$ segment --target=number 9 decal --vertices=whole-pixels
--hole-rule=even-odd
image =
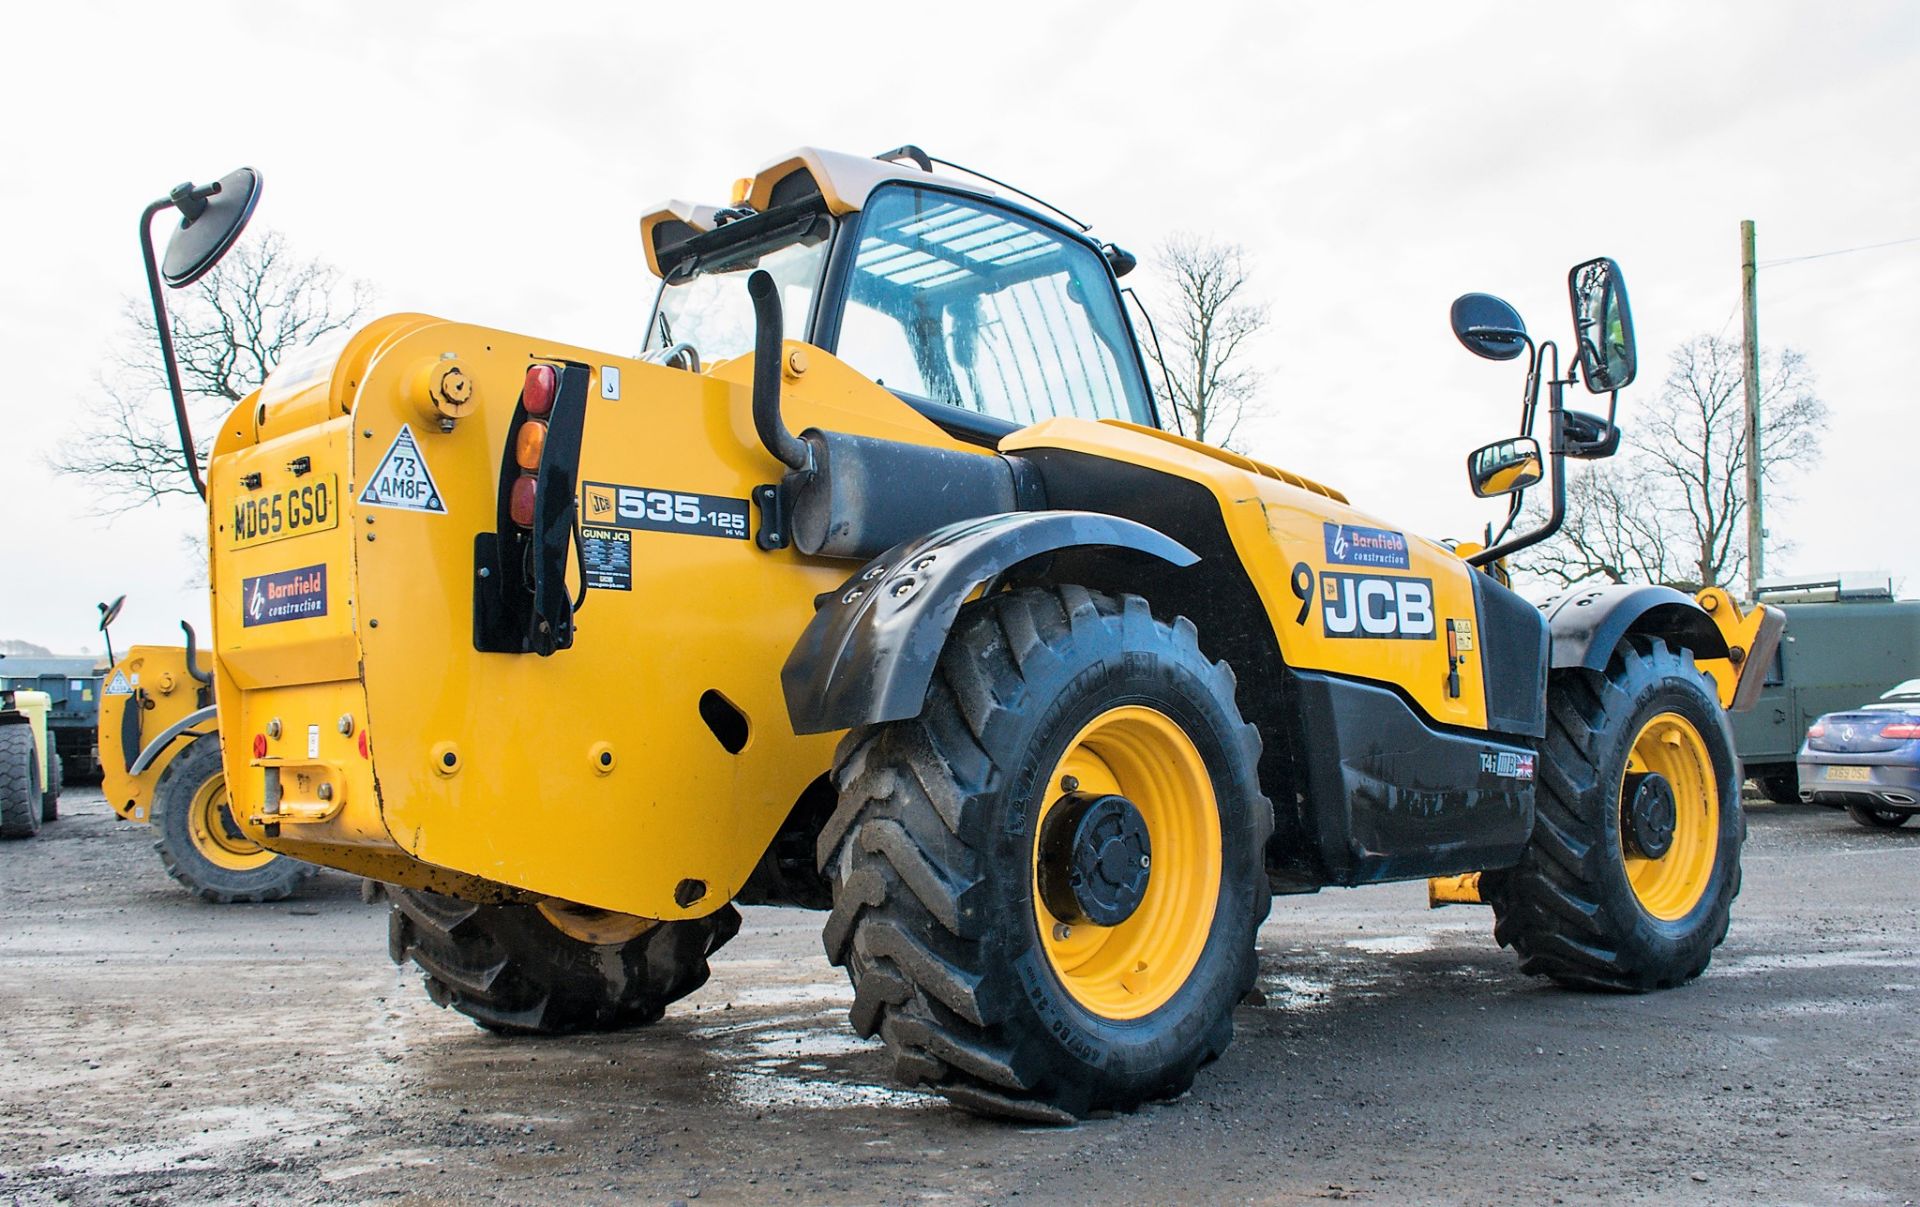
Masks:
[[[1296,623],[1305,625],[1314,596],[1315,575],[1311,567],[1305,562],[1295,563],[1291,573],[1291,587],[1294,594],[1302,603],[1296,618]]]

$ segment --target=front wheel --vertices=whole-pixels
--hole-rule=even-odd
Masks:
[[[823,935],[829,959],[846,968],[856,994],[850,1021],[860,1035],[879,1035],[891,1049],[896,1075],[976,1112],[1057,1123],[1179,1095],[1232,1038],[1232,1009],[1255,983],[1255,934],[1271,903],[1262,865],[1273,813],[1257,781],[1258,735],[1238,713],[1230,669],[1203,657],[1193,625],[1154,619],[1145,601],[1066,587],[999,594],[968,607],[954,627],[920,717],[853,730],[835,765],[841,800],[818,845],[834,904]]]
[[[0,724],[0,839],[32,837],[39,832],[42,814],[42,791],[40,783],[40,765],[32,730],[25,724]]]
[[[232,814],[224,780],[219,738],[211,734],[197,738],[168,763],[154,788],[155,847],[168,874],[200,899],[220,904],[272,902],[284,899],[318,870],[311,864],[265,849],[244,834]]]
[[[1849,815],[1857,824],[1876,829],[1894,829],[1905,825],[1913,815],[1910,811],[1859,805],[1848,805],[1847,810]]]
[[[1536,823],[1520,864],[1482,877],[1483,894],[1494,909],[1497,940],[1520,955],[1522,970],[1570,985],[1640,992],[1682,984],[1700,975],[1725,935],[1741,878],[1739,856],[1746,829],[1739,795],[1740,771],[1727,722],[1711,685],[1685,649],[1675,651],[1657,638],[1633,635],[1620,644],[1603,675],[1580,669],[1555,672],[1549,686],[1549,728],[1540,764]]]

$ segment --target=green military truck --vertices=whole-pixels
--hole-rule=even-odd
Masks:
[[[96,736],[103,664],[97,656],[43,657],[13,655],[0,657],[0,689],[43,691],[51,701],[46,726],[69,781],[98,781],[100,770]]]
[[[1894,684],[1920,675],[1920,600],[1897,600],[1887,579],[1863,583],[1847,576],[1812,581],[1775,583],[1759,590],[1759,601],[1780,607],[1787,615],[1787,631],[1753,710],[1729,716],[1746,776],[1773,802],[1798,803],[1800,798],[1795,758],[1809,725],[1823,713],[1851,709],[1876,698]]]

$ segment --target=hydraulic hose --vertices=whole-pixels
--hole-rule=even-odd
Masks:
[[[755,311],[755,356],[752,389],[752,412],[756,431],[763,445],[773,456],[795,471],[805,471],[812,465],[809,446],[788,430],[781,416],[780,399],[784,328],[782,306],[774,280],[765,270],[757,270],[749,277],[747,286]]]

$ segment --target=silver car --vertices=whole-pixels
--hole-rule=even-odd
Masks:
[[[1920,808],[1920,678],[1903,682],[1873,702],[1852,710],[1823,715],[1810,727],[1796,758],[1801,800],[1846,809],[1856,822],[1873,828],[1894,828],[1905,824]]]

